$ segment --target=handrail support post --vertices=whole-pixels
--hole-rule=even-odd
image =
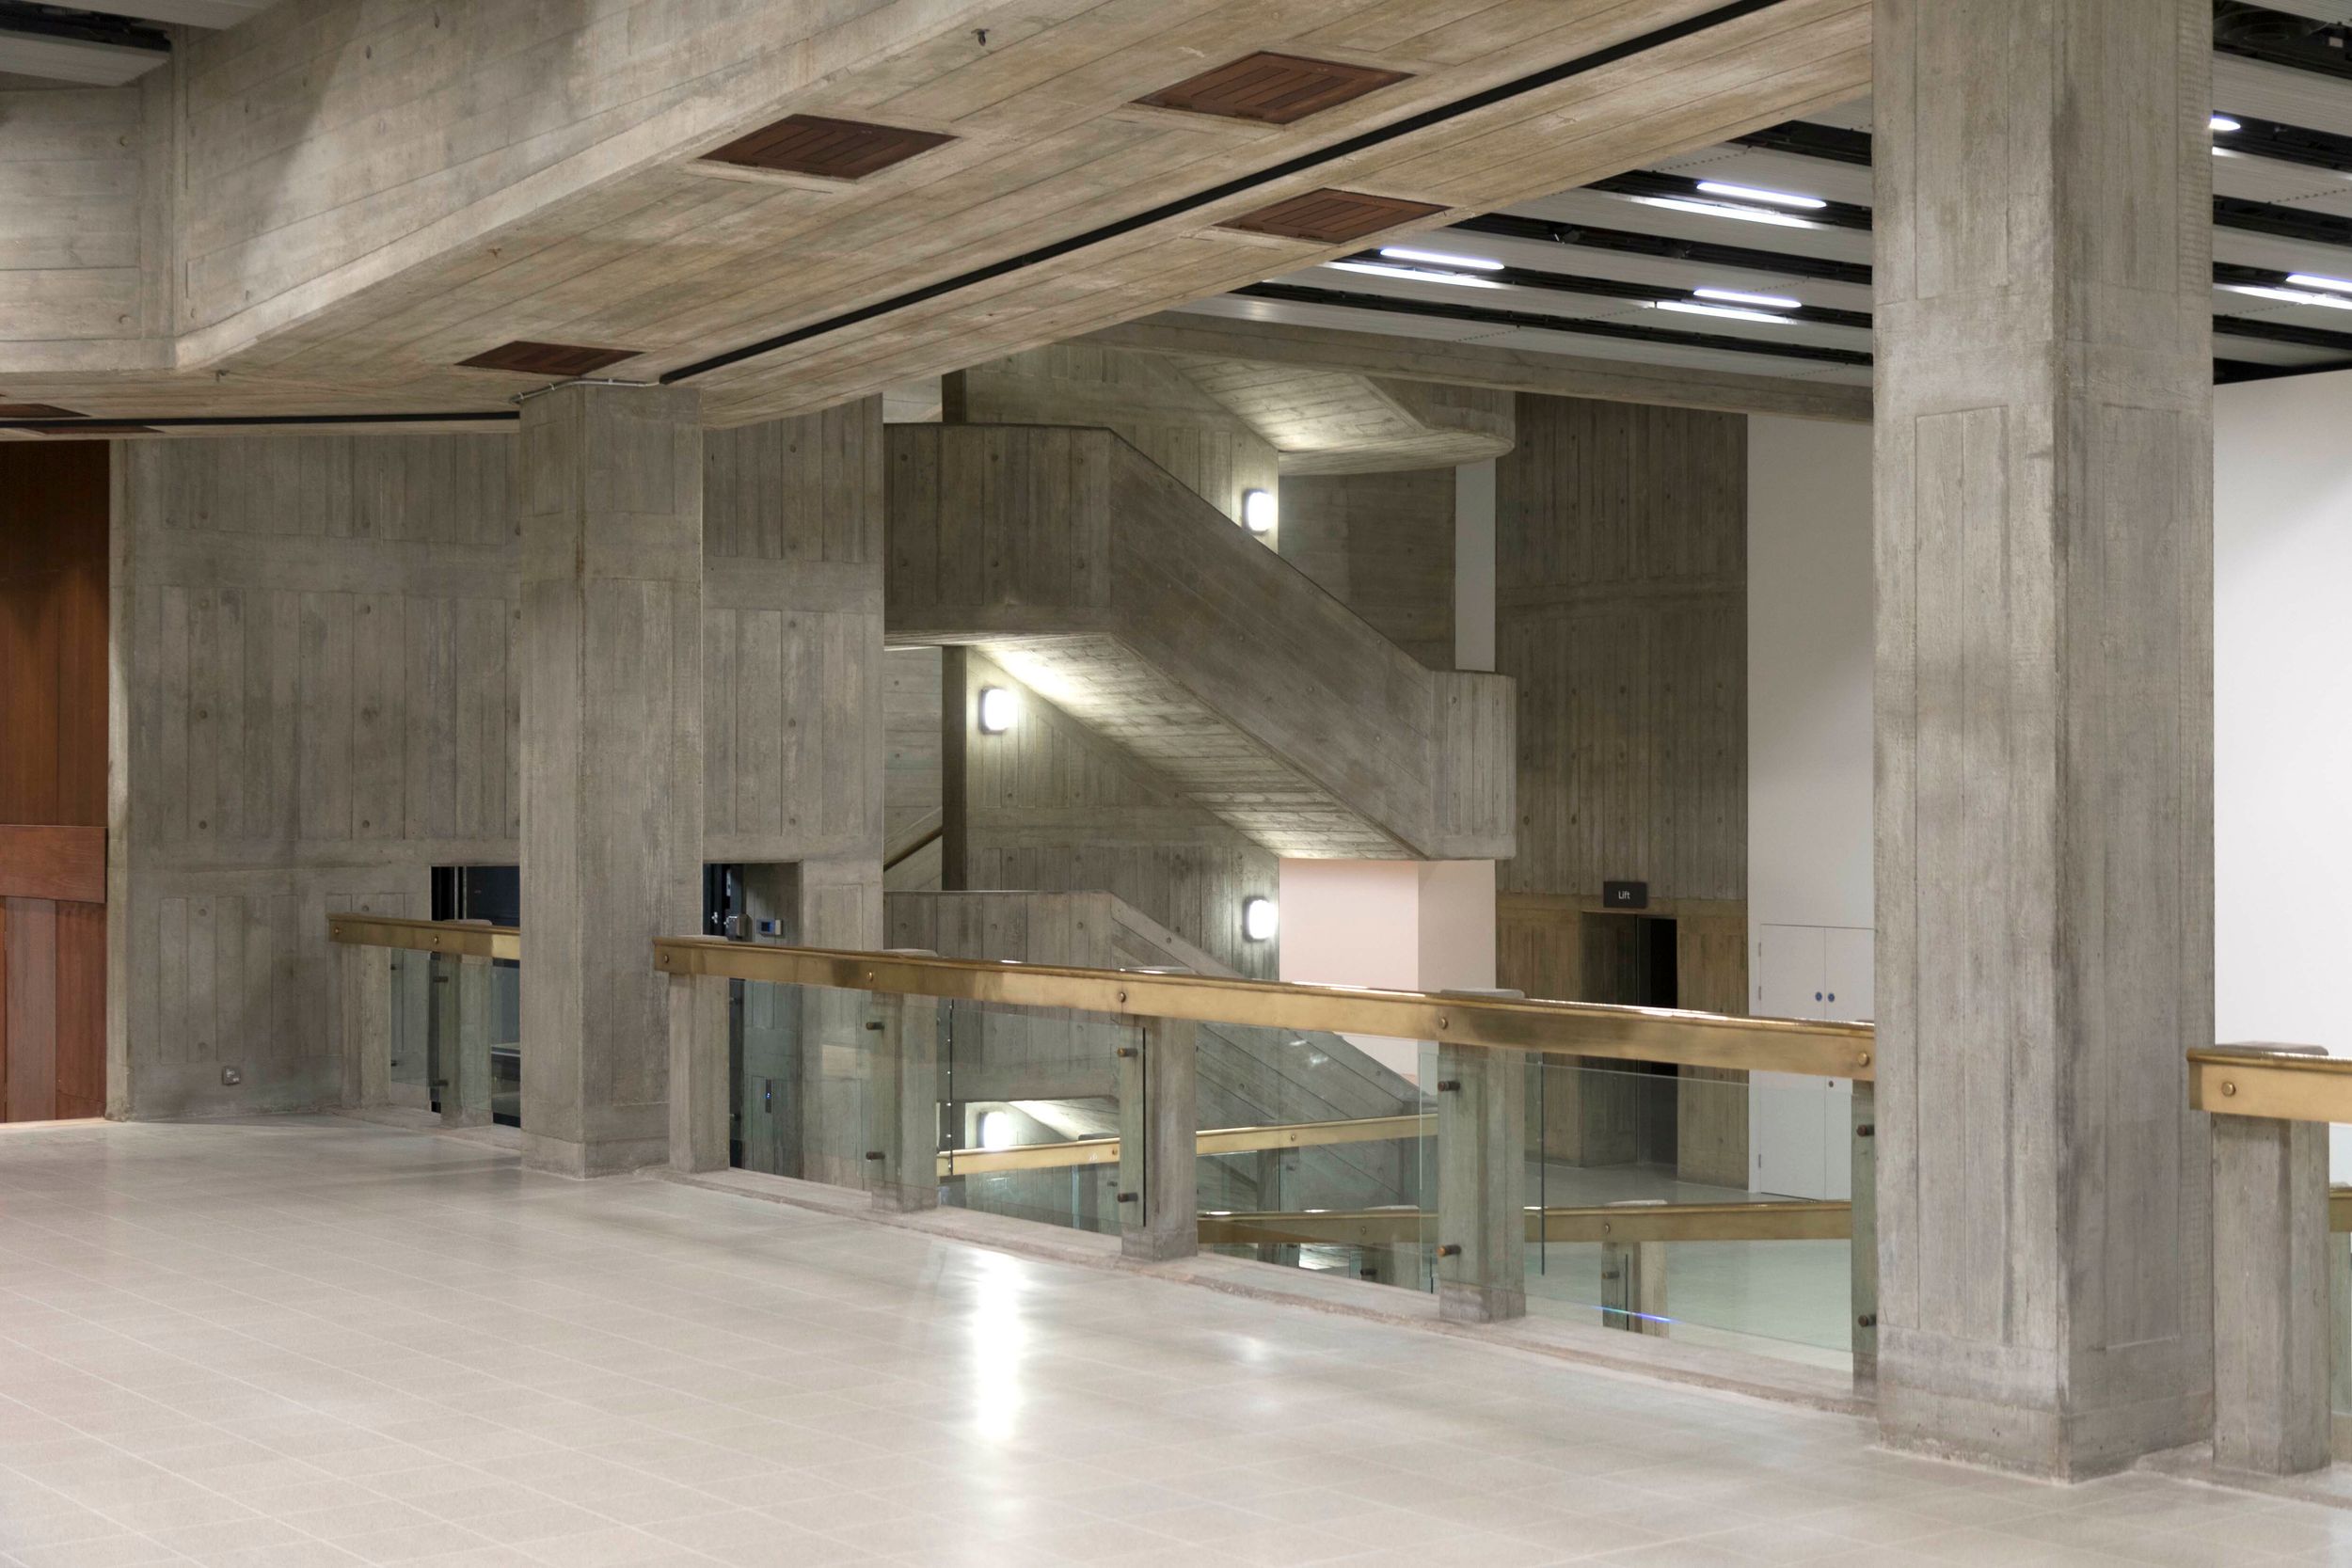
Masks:
[[[684,1175],[726,1170],[730,1164],[730,980],[678,971],[669,976],[670,1076],[669,1089],[670,1168]]]
[[[2211,1118],[2214,1198],[2214,1464],[2217,1469],[2287,1476],[2326,1468],[2331,1458],[2328,1188],[2328,1123],[2217,1114]]]
[[[1191,1020],[1142,1019],[1129,1053],[1119,1057],[1120,1148],[1119,1196],[1122,1255],[1131,1260],[1155,1262],[1192,1257],[1199,1251],[1196,1059],[1197,1029]]]
[[[1526,1315],[1524,1186],[1527,1057],[1523,1051],[1474,1047],[1440,1042],[1438,1049],[1438,1292],[1442,1320],[1482,1324],[1517,1319]]]
[[[938,1206],[939,1006],[933,998],[911,995],[875,994],[872,999],[877,1037],[873,1057],[869,1103],[873,1125],[867,1156],[869,1195],[876,1209],[903,1213],[930,1210]]]

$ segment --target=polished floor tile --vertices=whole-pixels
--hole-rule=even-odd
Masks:
[[[625,1568],[638,1564],[1259,1564],[1480,1568],[2116,1564],[2352,1563],[2352,1514],[2142,1474],[2061,1490],[1877,1451],[1866,1422],[1596,1371],[1411,1330],[1030,1259],[648,1179],[579,1183],[535,1175],[483,1144],[328,1119],[0,1131],[0,1568],[94,1568],[158,1562]]]

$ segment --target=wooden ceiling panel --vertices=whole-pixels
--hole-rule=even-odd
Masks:
[[[1136,101],[1147,105],[1284,126],[1408,78],[1407,72],[1262,51],[1198,74]]]
[[[638,350],[525,341],[518,340],[504,343],[458,362],[461,367],[508,372],[561,379],[586,375],[638,356]]]
[[[1359,240],[1379,231],[1424,221],[1446,210],[1443,204],[1325,186],[1227,220],[1223,227],[1325,245],[1335,245]]]
[[[945,134],[819,116],[793,114],[706,153],[707,160],[752,168],[846,181],[857,181],[956,139]]]

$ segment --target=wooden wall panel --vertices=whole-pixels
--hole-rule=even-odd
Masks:
[[[1281,480],[1279,547],[1281,555],[1389,639],[1432,670],[1454,668],[1454,469],[1444,467],[1368,474],[1287,475]]]
[[[1525,395],[1518,402],[1519,449],[1498,464],[1498,670],[1518,679],[1518,852],[1499,870],[1506,891],[1596,896],[1606,879],[1646,879],[1654,898],[1745,898],[1745,420],[1740,416]]]
[[[0,442],[0,823],[103,825],[106,822],[107,623],[109,483],[108,444],[91,441]]]
[[[1565,1000],[1612,1000],[1610,976],[1596,973],[1588,926],[1614,919],[1597,904],[1603,880],[1629,879],[1649,883],[1652,911],[1676,917],[1679,1001],[1686,1008],[1746,1013],[1746,420],[1739,415],[1526,395],[1518,399],[1518,448],[1497,464],[1498,671],[1518,677],[1519,852],[1500,866],[1499,984]],[[1744,1189],[1749,1157],[1744,1073],[1686,1072],[1677,1095],[1677,1174],[1685,1180]],[[1551,1148],[1591,1164],[1631,1157],[1626,1106],[1597,1078],[1593,1094],[1557,1093],[1546,1102]]]

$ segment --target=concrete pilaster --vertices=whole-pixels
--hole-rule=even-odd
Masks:
[[[675,388],[576,385],[559,388],[523,404],[520,488],[522,926],[532,945],[522,971],[522,1121],[527,1164],[583,1177],[627,1170],[662,1160],[668,1151],[669,984],[651,967],[651,940],[697,927],[703,825],[701,436],[697,393]]]
[[[2333,1318],[2330,1305],[2328,1125],[2220,1115],[2213,1117],[2215,1402],[2213,1439],[2217,1468],[2291,1475],[2324,1468],[2331,1462],[2330,1351]]]
[[[2212,1039],[2210,8],[2202,0],[1875,0],[1876,390],[1879,1410],[1887,1442],[2060,1478],[2095,1474],[2205,1435],[2212,1398],[2207,1147],[2202,1119],[2187,1110],[2185,1049]]]
[[[1191,1021],[1152,1019],[1141,1023],[1132,1055],[1120,1056],[1119,1077],[1121,1144],[1120,1173],[1122,1256],[1141,1261],[1160,1261],[1194,1256],[1198,1251],[1198,1157],[1197,1028]]]
[[[451,956],[439,960],[450,966],[453,1028],[437,1063],[443,1125],[457,1127],[487,1126],[492,1122],[490,1046],[496,1011],[494,970],[487,957]]]
[[[674,1170],[691,1173],[727,1169],[730,1164],[729,1131],[731,1086],[730,1035],[733,1012],[729,979],[675,974],[668,978],[669,1076],[669,1164]]]

